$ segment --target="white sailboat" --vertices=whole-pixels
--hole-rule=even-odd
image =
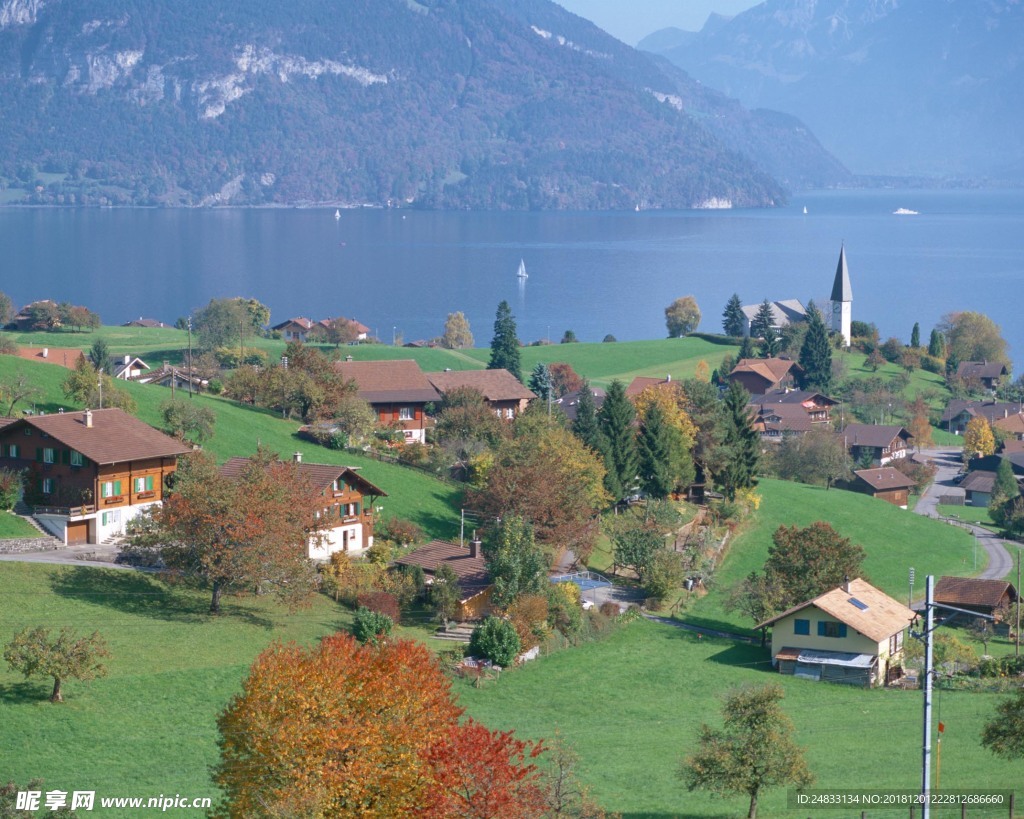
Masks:
[[[334,216],[334,217],[336,221],[340,221],[341,217],[340,210],[336,209]]]
[[[524,261],[521,258],[517,273],[517,277],[521,280],[524,280],[528,278],[528,274],[526,270]]]

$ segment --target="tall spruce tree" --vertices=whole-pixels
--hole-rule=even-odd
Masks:
[[[724,396],[725,414],[724,433],[722,446],[726,453],[723,468],[717,476],[718,483],[722,486],[723,492],[729,500],[734,500],[738,490],[753,487],[756,483],[755,475],[760,457],[760,443],[758,433],[753,429],[749,407],[750,395],[738,382],[732,382]]]
[[[728,301],[723,312],[723,330],[726,335],[736,337],[742,336],[744,328],[744,315],[742,311],[742,306],[740,298],[735,292]]]
[[[634,488],[639,466],[635,432],[633,424],[636,415],[634,406],[625,393],[625,387],[621,381],[615,380],[610,385],[604,402],[597,415],[598,423],[605,446],[604,452],[606,467],[605,487],[616,501],[624,499]]]
[[[552,385],[550,373],[547,366],[543,362],[538,362],[531,374],[528,384],[529,389],[535,393],[541,400],[547,403],[551,395]]]
[[[778,355],[782,347],[782,338],[778,331],[772,326],[768,325],[764,329],[761,342],[759,349],[759,356],[762,358],[772,358]]]
[[[944,357],[945,351],[945,346],[942,334],[936,328],[932,328],[930,336],[928,350],[929,355],[936,358],[940,358]]]
[[[920,326],[918,322],[915,322],[913,326],[910,341],[910,347],[915,348],[920,347]]]
[[[665,498],[679,486],[692,481],[695,475],[692,458],[679,428],[667,422],[660,404],[651,403],[642,419],[638,443],[640,484],[649,497],[660,499]]]
[[[774,313],[771,302],[766,298],[759,306],[754,318],[751,322],[750,329],[750,335],[755,338],[762,338],[766,337],[766,332],[774,327],[775,321]]]
[[[601,432],[598,423],[596,406],[589,382],[585,382],[580,392],[577,406],[576,417],[572,425],[572,431],[580,441],[597,453],[604,453],[604,445]]]
[[[750,359],[755,357],[755,350],[752,338],[751,336],[744,337],[739,351],[737,360]]]
[[[494,334],[491,344],[491,355],[486,369],[505,369],[512,373],[518,380],[522,381],[520,347],[515,320],[507,301],[503,300],[498,306],[494,326]]]
[[[799,364],[803,371],[801,378],[801,386],[805,389],[812,389],[828,394],[832,385],[832,352],[823,318],[817,308],[811,305],[807,313],[807,323],[808,327],[799,355]]]

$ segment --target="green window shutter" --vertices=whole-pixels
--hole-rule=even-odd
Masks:
[[[354,506],[354,514],[355,516],[359,516],[361,512],[361,504],[360,502],[356,502],[353,506]]]
[[[70,451],[67,449],[61,449],[61,463],[65,465],[70,465]]]
[[[145,479],[145,487],[146,491],[152,491],[154,487],[154,481],[152,475],[148,475]]]
[[[120,496],[122,493],[122,482],[118,480],[114,482],[114,493],[113,491],[114,496]]]

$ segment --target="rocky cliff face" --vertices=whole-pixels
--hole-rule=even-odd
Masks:
[[[694,82],[668,62],[641,55],[547,0],[422,0],[289,0],[92,0],[1,0],[0,19],[0,184],[26,191],[25,200],[43,203],[356,203],[498,208],[693,207],[713,199],[741,206],[778,204],[785,196],[783,184],[828,184],[847,175],[798,122],[750,111]]]

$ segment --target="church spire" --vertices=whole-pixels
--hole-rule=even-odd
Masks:
[[[852,302],[852,292],[845,253],[845,244],[842,244],[831,295],[831,302]]]

